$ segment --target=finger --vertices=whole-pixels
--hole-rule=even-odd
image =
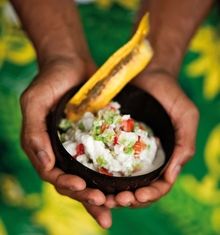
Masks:
[[[86,184],[84,180],[83,179],[79,177],[74,175],[65,174],[61,174],[56,178],[56,182],[54,182],[54,184],[57,188],[58,187],[66,189],[70,189],[72,191],[81,191],[85,189],[86,188]]]
[[[31,161],[33,165],[38,172],[43,171],[49,171],[54,167],[55,163],[55,157],[52,150],[50,146],[50,141],[47,132],[29,133],[25,132],[27,133],[23,133],[23,137],[22,139],[23,143],[22,145],[24,150]]]
[[[78,192],[75,193],[75,196],[77,199],[81,199],[82,197],[82,200],[88,202],[89,204],[99,206],[104,204],[106,199],[105,195],[99,190],[97,189],[86,188],[85,190]]]
[[[185,155],[182,148],[177,146],[176,146],[174,150],[174,152],[172,156],[171,157],[172,160],[171,161],[164,173],[164,178],[171,184],[173,184],[176,180],[176,179],[180,172],[182,168],[183,162],[182,162],[183,160],[181,159],[185,159],[185,161],[189,159],[189,155]]]
[[[105,195],[99,190],[95,189],[87,188],[81,191],[73,191],[73,190],[56,187],[56,189],[60,194],[65,195],[71,198],[81,202],[87,203],[91,205],[94,205],[99,206],[104,204],[106,199],[105,200]]]
[[[86,187],[86,183],[82,178],[78,177],[79,176],[65,174],[61,169],[57,168],[53,168],[52,170],[48,171],[41,170],[39,171],[38,172],[41,178],[46,181],[52,184],[56,187],[62,188],[65,189],[69,189],[72,191],[80,191],[85,189]]]
[[[127,207],[135,203],[135,197],[133,193],[129,191],[125,191],[118,193],[115,197],[115,201],[117,202],[119,206],[123,206]]]
[[[184,100],[178,104],[188,111],[182,112],[181,110],[180,114],[178,109],[173,110],[172,114],[171,114],[173,118],[174,124],[176,131],[176,142],[177,146],[182,147],[184,151],[184,155],[192,157],[194,155],[195,149],[195,144],[197,131],[199,115],[197,108],[186,98],[181,100]],[[181,161],[184,165],[186,162],[185,158],[182,158]],[[184,102],[185,104],[186,102],[185,107],[184,106]]]
[[[61,169],[57,168],[53,168],[52,170],[48,170],[50,171],[39,169],[41,170],[37,169],[36,169],[41,178],[46,181],[54,185],[55,185],[57,178],[58,178],[62,175],[64,175],[64,173]]]
[[[164,180],[159,180],[154,182],[148,186],[140,188],[135,191],[135,198],[136,198],[138,202],[142,203],[153,202],[158,200],[163,196],[169,192],[172,186],[173,185],[168,182],[167,182]]]
[[[112,223],[112,218],[110,209],[104,206],[94,206],[87,203],[84,203],[84,205],[86,209],[93,217],[99,224],[102,228],[106,229],[111,227]]]
[[[104,204],[104,206],[106,206],[108,208],[114,208],[118,206],[118,204],[115,199],[114,195],[108,195],[107,197],[106,195],[106,200]]]
[[[173,120],[175,121],[176,131],[176,144],[173,155],[172,155],[171,159],[172,159],[164,175],[167,181],[168,181],[172,184],[174,182],[182,167],[182,166],[192,158],[195,152],[195,144],[199,115],[197,109],[190,103],[188,103],[188,105],[189,111],[184,114],[181,118],[182,119]]]

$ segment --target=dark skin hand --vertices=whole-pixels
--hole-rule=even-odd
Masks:
[[[110,227],[112,222],[110,208],[121,206],[142,207],[158,200],[171,189],[181,168],[194,155],[196,133],[198,120],[198,111],[192,102],[188,99],[179,86],[176,80],[181,63],[189,41],[197,27],[208,11],[212,4],[212,0],[188,0],[184,1],[168,0],[156,0],[142,1],[138,18],[146,11],[150,11],[151,29],[149,38],[154,50],[154,54],[151,64],[132,82],[137,86],[142,87],[160,101],[170,116],[176,131],[176,144],[171,163],[164,174],[163,178],[146,187],[138,189],[134,192],[121,192],[115,196],[111,195],[105,196],[100,190],[87,188],[84,180],[77,176],[66,174],[54,166],[55,160],[46,127],[46,117],[66,91],[80,83],[93,74],[96,68],[90,54],[85,40],[76,8],[71,0],[63,0],[61,5],[59,0],[11,0],[18,14],[25,29],[33,43],[37,53],[40,72],[21,97],[21,105],[23,118],[22,137],[22,145],[30,160],[42,179],[53,184],[59,193],[70,197],[83,203],[87,210],[104,229]]]
[[[136,85],[145,90],[156,98],[163,105],[170,117],[175,128],[176,139],[174,152],[172,156],[172,160],[162,178],[145,187],[137,189],[134,193],[130,191],[118,193],[115,197],[111,196],[107,197],[106,206],[110,207],[121,206],[142,207],[156,201],[169,192],[184,164],[191,159],[195,150],[195,141],[198,119],[198,112],[195,106],[185,95],[173,77],[160,71],[147,71],[136,79],[134,83],[138,82]],[[148,83],[145,82],[145,77],[148,77]]]
[[[190,39],[201,21],[205,16],[212,5],[212,1],[204,1],[202,5],[200,0],[178,2],[174,0],[164,1],[157,0],[151,1],[143,1],[138,14],[139,20],[146,11],[150,11],[150,24],[151,28],[149,38],[154,51],[153,59],[148,67],[133,80],[133,84],[143,89],[155,97],[163,106],[169,115],[175,129],[176,140],[174,152],[171,161],[162,178],[146,187],[140,188],[133,192],[122,192],[115,196],[112,195],[108,196],[105,205],[110,208],[120,206],[143,207],[158,200],[170,191],[174,183],[184,164],[190,160],[194,154],[195,150],[195,143],[199,114],[197,109],[193,103],[187,97],[179,86],[177,81],[179,69]],[[193,9],[198,9],[197,14]]]
[[[24,28],[28,34],[34,45],[37,53],[39,68],[39,73],[30,85],[21,96],[21,106],[23,119],[21,140],[23,148],[41,178],[46,181],[51,183],[60,194],[68,196],[85,204],[87,209],[90,214],[95,214],[93,205],[102,206],[106,200],[105,195],[99,190],[86,187],[86,182],[78,176],[65,174],[63,171],[55,167],[55,157],[52,149],[47,131],[46,122],[46,118],[49,112],[53,109],[57,102],[70,88],[75,86],[82,82],[93,74],[96,68],[88,50],[81,26],[77,11],[72,0],[63,0],[61,5],[59,0],[11,0],[20,18]],[[103,228],[111,226],[110,214],[109,210],[100,210],[98,221]]]

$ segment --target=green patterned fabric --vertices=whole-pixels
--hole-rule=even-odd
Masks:
[[[148,208],[140,209],[132,209],[124,208],[113,210],[113,227],[107,231],[102,230],[85,211],[79,203],[56,193],[52,186],[40,180],[22,151],[19,144],[19,139],[21,116],[19,108],[19,96],[37,72],[34,49],[16,25],[6,1],[0,0],[0,119],[0,235],[97,235],[101,234],[118,235],[147,235],[215,235],[220,234],[220,35],[218,9],[214,8],[193,39],[183,64],[180,75],[180,83],[186,93],[195,103],[199,109],[201,115],[198,133],[196,155],[184,168],[171,192],[161,200]],[[101,65],[110,54],[128,40],[132,27],[134,12],[122,6],[126,1],[121,1],[110,6],[110,1],[98,1],[99,4],[80,5],[79,7],[88,42],[97,64]]]

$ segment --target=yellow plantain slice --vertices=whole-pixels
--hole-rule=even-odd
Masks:
[[[149,26],[148,13],[142,19],[140,23],[136,32],[130,41],[113,54],[81,88],[70,100],[66,108],[66,114],[68,118],[74,121],[78,120],[82,116],[84,112],[88,111],[93,112],[97,111],[107,105],[121,90],[130,80],[143,70],[150,61],[151,57],[152,59],[153,52],[149,43],[146,39],[146,35],[148,34],[149,30]]]

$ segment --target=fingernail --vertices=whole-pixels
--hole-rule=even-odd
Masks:
[[[80,188],[75,186],[71,186],[69,189],[74,192],[76,192],[84,190],[84,188],[80,187]]]
[[[111,227],[112,222],[110,218],[103,218],[103,216],[101,221],[99,221],[99,224],[105,229],[107,229]]]
[[[179,173],[180,173],[181,167],[182,166],[179,165],[175,166],[172,172],[172,181],[173,183],[176,179]]]
[[[43,168],[46,168],[49,162],[50,161],[47,153],[43,150],[42,150],[38,152],[36,156],[37,156],[38,159],[42,165]]]
[[[126,205],[125,203],[125,207],[130,207],[131,205],[131,203],[129,201]]]
[[[88,203],[92,205],[96,205],[95,201],[93,199],[90,199],[89,198]]]
[[[71,191],[80,191],[75,188],[77,187],[72,186],[69,188]]]

